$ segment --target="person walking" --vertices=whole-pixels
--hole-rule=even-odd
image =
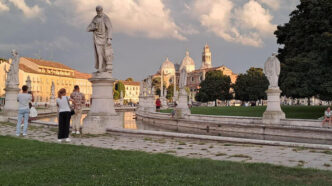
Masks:
[[[160,111],[161,103],[160,99],[158,98],[155,103],[156,105],[156,111],[159,112]]]
[[[59,112],[58,123],[58,142],[60,142],[64,140],[68,142],[72,141],[71,140],[69,137],[69,130],[71,115],[71,110],[70,106],[69,101],[74,101],[67,96],[66,95],[66,89],[63,88],[58,91],[58,98],[56,99],[56,103],[58,107]]]
[[[16,129],[16,136],[20,136],[21,131],[21,127],[22,119],[24,118],[23,136],[25,136],[27,135],[27,131],[29,115],[30,111],[29,107],[29,103],[34,101],[34,98],[32,92],[30,95],[28,92],[28,86],[24,85],[22,87],[22,93],[18,94],[17,99],[17,100],[19,103],[18,115],[18,119]]]
[[[85,96],[84,94],[80,92],[80,89],[78,85],[76,85],[75,84],[74,89],[73,93],[70,96],[71,99],[74,100],[73,105],[74,105],[74,109],[75,113],[72,117],[72,134],[80,134],[80,127],[82,114],[82,110],[84,106],[86,101],[85,100]]]

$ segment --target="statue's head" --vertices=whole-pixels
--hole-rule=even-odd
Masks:
[[[15,56],[18,54],[16,50],[14,48],[11,52],[12,55]]]
[[[103,15],[103,7],[99,5],[96,7],[97,16],[100,17]]]

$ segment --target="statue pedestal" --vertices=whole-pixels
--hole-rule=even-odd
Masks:
[[[88,79],[92,83],[92,87],[93,91],[92,94],[91,107],[86,118],[83,121],[83,134],[102,134],[106,133],[106,128],[112,128],[121,127],[121,119],[119,115],[115,112],[113,98],[113,84],[115,80],[112,78],[110,73],[106,72],[99,73],[94,73],[92,78]]]
[[[280,119],[285,119],[285,113],[281,110],[280,101],[280,96],[281,90],[278,88],[274,89],[269,89],[266,91],[267,95],[267,106],[266,110],[263,114],[263,123],[266,124],[278,124],[280,123]]]
[[[156,110],[155,102],[155,98],[154,95],[150,95],[146,97],[145,107],[145,111],[150,112],[155,112]]]
[[[168,108],[167,103],[167,99],[164,97],[160,97],[161,105],[162,110],[163,109],[167,109]]]
[[[188,115],[191,114],[189,107],[188,108],[187,96],[185,92],[185,90],[180,91],[179,100],[175,110],[176,110],[176,118],[184,118],[184,115]]]
[[[18,113],[18,110],[19,104],[17,101],[17,97],[19,93],[20,89],[19,88],[15,88],[7,87],[4,89],[6,93],[5,96],[5,101],[4,110],[3,108],[2,116],[0,120],[4,122],[8,121],[8,118],[11,117],[17,117]]]

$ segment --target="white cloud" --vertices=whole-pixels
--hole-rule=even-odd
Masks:
[[[9,11],[9,7],[4,3],[0,0],[0,12],[2,12]]]
[[[241,7],[235,7],[232,1],[228,0],[209,0],[203,1],[199,0],[195,0],[192,6],[193,11],[198,18],[202,26],[206,28],[208,31],[212,32],[218,36],[229,42],[239,43],[245,45],[257,47],[261,47],[263,44],[262,36],[272,35],[275,26],[271,24],[272,17],[267,10],[264,9],[257,1],[251,0],[245,4]]]
[[[266,5],[270,8],[274,10],[279,10],[280,8],[280,2],[281,4],[280,0],[258,0],[259,2]]]
[[[72,24],[87,25],[95,15],[95,9],[96,5],[102,5],[106,14],[110,17],[115,32],[125,33],[129,35],[142,35],[151,38],[175,38],[180,40],[184,40],[186,39],[181,32],[181,30],[178,25],[176,25],[170,15],[170,9],[166,8],[162,0],[94,0],[96,1],[88,0],[72,0],[70,3],[66,0],[56,0],[55,5],[63,8],[67,8],[67,11],[74,11],[73,19],[69,20]],[[68,6],[69,3],[72,6]]]
[[[42,20],[46,19],[45,18],[43,15],[43,10],[37,5],[33,5],[35,6],[30,7],[26,4],[25,0],[9,0],[9,2],[13,3],[13,5],[22,11],[24,15],[28,18],[33,18],[37,17],[41,19]]]
[[[238,26],[247,29],[253,29],[257,30],[260,34],[271,35],[276,29],[276,25],[271,24],[271,21],[273,18],[269,11],[263,8],[257,1],[251,0],[249,2],[245,4],[242,8],[235,10],[235,16],[237,20],[238,18]]]

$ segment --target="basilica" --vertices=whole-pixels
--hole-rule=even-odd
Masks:
[[[161,77],[166,85],[165,84],[166,88],[172,84],[178,85],[179,83],[180,72],[185,69],[187,73],[187,86],[192,94],[195,94],[199,88],[200,83],[205,79],[205,74],[210,71],[222,71],[224,76],[225,74],[231,78],[231,83],[235,83],[237,78],[237,74],[233,73],[232,70],[223,65],[222,66],[214,67],[212,65],[212,55],[209,47],[207,43],[203,49],[202,56],[202,60],[200,68],[196,68],[196,65],[193,59],[191,58],[188,50],[186,51],[185,56],[180,64],[176,64],[172,62],[167,58],[162,64],[160,68],[157,73],[153,75],[153,78]]]

